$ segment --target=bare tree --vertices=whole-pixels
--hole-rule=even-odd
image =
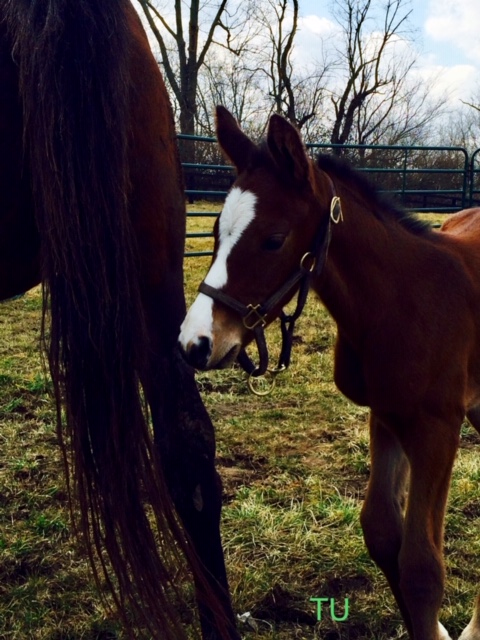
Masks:
[[[400,57],[393,55],[394,44],[409,31],[408,21],[411,11],[407,9],[408,0],[386,0],[381,8],[383,14],[380,20],[375,20],[376,7],[374,0],[333,0],[333,13],[342,33],[341,46],[337,47],[340,67],[344,72],[346,80],[339,90],[332,92],[332,101],[334,109],[334,117],[331,135],[331,143],[344,144],[350,140],[356,125],[358,134],[359,112],[368,104],[373,105],[372,96],[377,96],[376,108],[382,105],[391,109],[393,105],[392,96],[397,94],[400,87],[413,67],[414,60],[407,63]]]
[[[479,114],[480,112],[480,102],[477,104],[472,103],[474,102],[470,102],[464,101],[464,104],[472,108],[478,112]]]
[[[308,142],[329,141],[333,143],[358,142],[362,144],[414,142],[427,132],[430,124],[442,109],[442,101],[432,102],[425,82],[415,81],[415,57],[410,46],[413,33],[409,23],[410,0],[331,0],[337,28],[328,40],[320,40],[310,65],[300,68],[296,54],[297,35],[301,24],[300,0],[165,0],[138,0],[158,44],[164,74],[170,87],[181,133],[201,133],[212,135],[214,106],[219,103],[226,105],[253,137],[260,135],[271,112],[281,113],[299,128]],[[193,153],[183,154],[184,160],[194,161]],[[471,100],[474,110],[479,101]]]
[[[427,81],[422,78],[415,81],[414,76],[400,75],[392,83],[390,91],[378,94],[373,94],[366,99],[355,115],[355,142],[359,144],[387,144],[391,145],[408,144],[424,144],[430,134],[431,125],[437,122],[440,116],[446,113],[447,96],[432,98],[432,88],[433,80]]]
[[[457,108],[451,113],[449,118],[444,118],[440,126],[436,128],[436,137],[432,138],[433,144],[444,145],[457,146],[465,148],[470,154],[480,147],[480,109],[476,109],[472,103],[474,99],[473,97],[469,102]]]
[[[267,0],[259,3],[256,8],[256,20],[262,27],[267,43],[260,42],[260,50],[257,55],[259,71],[264,74],[267,82],[269,96],[273,101],[273,110],[285,117],[300,129],[311,119],[315,117],[319,106],[324,96],[324,80],[328,65],[317,65],[314,71],[295,69],[292,61],[295,39],[298,30],[299,10],[299,0]]]
[[[476,93],[472,95],[469,101],[463,101],[462,99],[463,104],[471,108],[476,112],[477,112],[477,117],[480,116],[480,84],[479,84],[476,89]]]
[[[198,129],[205,135],[214,135],[215,126],[213,120],[215,105],[220,104],[228,108],[246,133],[253,138],[259,138],[264,132],[270,107],[265,99],[265,93],[261,85],[261,78],[257,68],[250,68],[243,58],[234,56],[227,60],[220,58],[211,51],[199,77],[198,98]]]
[[[295,96],[292,89],[291,80],[292,68],[291,57],[295,35],[298,27],[298,0],[292,0],[292,23],[289,29],[287,25],[287,11],[289,4],[289,0],[268,0],[267,7],[270,11],[261,10],[260,14],[262,23],[266,30],[271,48],[269,63],[266,72],[270,87],[270,95],[274,101],[276,113],[283,114],[300,128],[303,122],[297,121],[297,116],[295,108]],[[275,15],[276,20],[271,20],[272,14]],[[303,116],[308,119],[311,115]]]
[[[194,134],[195,130],[197,107],[197,93],[199,72],[206,59],[207,53],[214,43],[240,54],[243,45],[236,35],[240,26],[246,24],[245,12],[248,8],[248,2],[234,4],[231,0],[219,0],[201,4],[199,0],[190,0],[189,4],[178,0],[174,0],[174,14],[169,15],[167,7],[162,8],[156,0],[138,0],[159,47],[164,73],[179,107],[179,124],[181,133]],[[215,37],[218,32],[222,33],[217,41]],[[229,11],[229,4],[234,8]]]

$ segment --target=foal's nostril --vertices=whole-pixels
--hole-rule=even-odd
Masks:
[[[187,356],[189,362],[194,368],[203,369],[206,367],[212,351],[212,346],[210,338],[203,336],[197,338],[196,342],[192,343],[188,351]]]

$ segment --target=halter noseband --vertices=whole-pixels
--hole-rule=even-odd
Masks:
[[[326,262],[331,236],[331,223],[338,224],[343,218],[340,198],[336,194],[333,182],[328,175],[324,174],[330,183],[332,194],[330,209],[330,215],[325,217],[318,230],[311,251],[304,254],[297,269],[279,289],[261,304],[251,304],[245,305],[226,293],[203,282],[198,286],[198,291],[221,303],[240,315],[245,328],[253,332],[259,355],[259,363],[256,367],[243,348],[240,352],[236,360],[248,375],[247,385],[250,391],[257,395],[266,395],[272,391],[277,374],[289,367],[290,361],[295,323],[303,311],[307,298],[311,279],[314,274],[320,274]],[[273,369],[268,368],[269,359],[264,330],[267,323],[267,316],[298,283],[300,283],[296,307],[293,313],[288,316],[282,309],[280,316],[282,339],[282,347],[277,366]],[[254,380],[269,373],[271,380],[266,389],[261,390],[254,385]]]

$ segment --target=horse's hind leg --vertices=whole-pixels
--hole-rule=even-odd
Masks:
[[[201,399],[194,379],[193,372],[186,364],[178,351],[174,349],[165,359],[162,366],[161,380],[156,386],[157,399],[153,398],[152,407],[156,443],[160,451],[166,480],[176,508],[197,555],[204,569],[204,577],[217,602],[213,602],[201,581],[195,581],[203,639],[208,640],[239,640],[235,625],[235,618],[231,604],[220,535],[221,483],[214,464],[215,454],[215,441],[214,428]]]
[[[372,414],[370,424],[371,473],[367,492],[361,515],[361,522],[366,545],[372,558],[385,574],[399,607],[409,632],[411,628],[410,616],[399,586],[400,578],[398,560],[403,538],[403,513],[408,475],[408,462],[396,437]]]

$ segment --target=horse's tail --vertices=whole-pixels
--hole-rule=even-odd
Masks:
[[[7,16],[14,43],[13,57],[19,64],[20,92],[24,113],[25,152],[31,171],[37,223],[41,239],[45,313],[50,313],[50,327],[44,330],[57,401],[59,432],[66,458],[73,457],[74,490],[80,504],[80,525],[97,579],[105,578],[132,634],[134,627],[144,627],[150,637],[175,640],[186,637],[171,604],[172,566],[164,554],[180,539],[180,548],[186,549],[158,469],[139,380],[146,365],[147,339],[138,279],[139,270],[135,241],[128,210],[129,70],[129,36],[125,0],[0,0],[0,6]]]

